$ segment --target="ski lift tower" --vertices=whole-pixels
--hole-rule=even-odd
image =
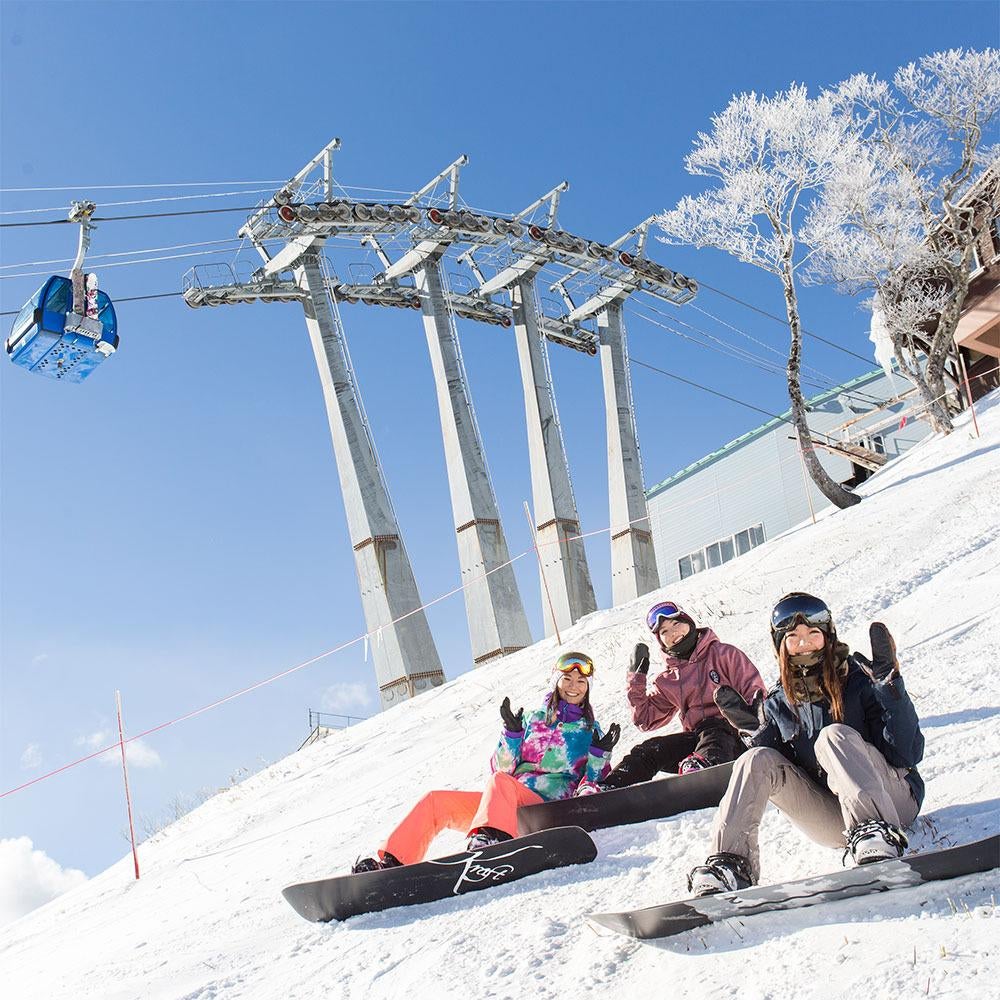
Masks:
[[[447,181],[447,207],[427,210],[427,227],[413,231],[414,245],[393,263],[374,236],[369,239],[386,269],[376,280],[390,285],[411,274],[415,277],[435,382],[473,658],[477,666],[530,645],[530,631],[512,565],[486,460],[482,438],[476,420],[441,258],[455,241],[475,240],[479,245],[505,241],[508,231],[505,222],[458,209],[459,170],[469,161],[463,154],[403,203],[410,208]]]
[[[617,258],[614,265],[577,267],[550,287],[561,294],[569,310],[563,320],[577,324],[596,317],[600,339],[600,354],[605,397],[607,430],[613,602],[618,606],[660,586],[648,516],[633,404],[623,306],[625,300],[636,291],[644,291],[676,306],[686,303],[697,295],[697,282],[647,259],[645,251],[649,228],[654,220],[654,215],[609,244]],[[566,286],[573,278],[582,279],[581,288],[594,276],[605,280],[581,305],[575,305]],[[634,242],[633,249],[623,249]]]
[[[541,315],[536,288],[537,274],[553,257],[546,246],[540,243],[503,267],[490,280],[485,278],[474,254],[481,247],[473,247],[458,259],[468,264],[479,281],[478,295],[487,299],[499,292],[509,292],[524,396],[532,486],[534,522],[540,560],[541,588],[550,598],[542,602],[546,636],[564,630],[597,608],[559,420],[544,338],[546,324]],[[552,230],[555,225],[560,195],[570,186],[564,181],[513,217],[516,225],[531,219],[536,211],[547,205],[545,232]],[[575,338],[567,343],[588,353],[596,353],[597,346],[589,342],[580,330],[565,330]]]
[[[184,291],[189,305],[255,301],[300,301],[319,371],[348,522],[365,617],[383,709],[442,683],[445,679],[394,512],[356,382],[322,250],[325,241],[343,224],[356,233],[364,233],[370,220],[377,231],[404,227],[420,219],[418,211],[357,204],[338,199],[333,180],[332,158],[341,141],[336,138],[247,220],[239,235],[251,241],[263,259],[263,267],[247,282],[231,281],[227,286],[205,290],[192,281]],[[285,245],[272,256],[264,241],[283,239]]]

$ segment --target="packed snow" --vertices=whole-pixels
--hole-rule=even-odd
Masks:
[[[310,998],[671,996],[763,998],[948,996],[976,1000],[995,994],[998,978],[997,872],[805,909],[732,921],[657,942],[637,943],[588,923],[587,913],[650,905],[685,896],[684,874],[704,858],[713,809],[594,833],[599,859],[471,895],[354,918],[342,924],[312,925],[295,914],[280,895],[282,886],[345,872],[358,855],[369,853],[424,789],[481,787],[500,726],[498,704],[507,693],[516,705],[541,701],[558,646],[548,639],[292,755],[207,803],[141,845],[142,879],[133,881],[131,856],[3,929],[0,946],[4,995],[18,1000]],[[866,652],[869,621],[884,620],[896,636],[901,664],[926,735],[924,810],[911,831],[911,850],[953,845],[997,833],[1000,802],[996,752],[1000,742],[1000,517],[1000,395],[980,409],[981,440],[965,416],[948,438],[926,440],[864,484],[865,503],[794,529],[737,560],[616,609],[593,613],[563,637],[563,647],[588,651],[599,665],[592,693],[599,721],[624,724],[615,760],[642,736],[631,726],[624,695],[626,665],[634,643],[645,638],[643,616],[654,597],[679,599],[699,622],[748,652],[769,683],[777,677],[765,616],[776,598],[793,588],[815,592],[831,604],[841,638]],[[811,844],[771,808],[761,824],[763,880],[794,878],[838,869],[841,853]],[[440,854],[461,846],[459,834],[445,834],[433,847]]]

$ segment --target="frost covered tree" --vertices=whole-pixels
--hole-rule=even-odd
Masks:
[[[951,418],[946,402],[945,370],[968,291],[979,220],[989,224],[996,215],[1000,176],[995,138],[1000,101],[1000,52],[953,50],[932,54],[897,70],[891,84],[862,74],[851,78],[832,90],[833,114],[849,118],[861,149],[849,160],[841,158],[801,236],[814,248],[808,278],[829,281],[851,294],[866,292],[890,335],[898,366],[918,388],[927,414],[936,431],[951,431]]]
[[[830,93],[810,100],[804,86],[794,86],[770,98],[751,94],[737,95],[723,111],[711,118],[711,131],[699,134],[684,164],[689,173],[714,179],[714,186],[701,194],[682,198],[675,208],[656,217],[665,242],[715,248],[775,275],[782,284],[790,341],[786,372],[793,421],[808,472],[824,496],[841,509],[858,503],[860,498],[833,480],[816,457],[800,384],[802,333],[797,292],[797,275],[814,253],[798,236],[810,220],[817,196],[826,183],[843,172],[845,162],[857,153],[856,124],[851,115],[835,114],[838,99]]]

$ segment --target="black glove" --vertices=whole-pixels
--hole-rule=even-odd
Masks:
[[[894,673],[898,673],[899,669],[894,641],[886,626],[879,622],[875,622],[870,625],[869,633],[872,652],[872,656],[870,660],[860,652],[853,653],[851,657],[858,666],[876,683],[884,682]]]
[[[640,673],[644,675],[648,672],[650,660],[648,646],[644,643],[638,643],[634,648],[632,660],[628,668],[629,673]]]
[[[740,734],[752,735],[758,732],[765,726],[767,721],[764,712],[764,696],[759,690],[749,705],[736,690],[729,686],[721,685],[715,691],[714,700],[725,718]]]
[[[593,740],[592,744],[592,748],[600,751],[609,753],[617,743],[620,737],[620,727],[616,722],[609,726],[607,733],[600,739]]]
[[[518,709],[516,713],[512,711],[509,697],[505,697],[500,707],[500,713],[507,731],[512,733],[517,732],[523,732],[523,707]]]

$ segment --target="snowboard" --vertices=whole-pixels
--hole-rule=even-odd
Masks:
[[[682,775],[670,775],[623,788],[572,798],[546,802],[521,807],[518,812],[518,832],[523,835],[555,827],[574,825],[588,831],[668,817],[685,811],[717,806],[725,793],[732,772],[733,762],[723,764]]]
[[[584,830],[570,826],[510,840],[478,850],[393,868],[347,875],[293,885],[283,889],[284,898],[305,919],[316,922],[347,919],[356,915],[397,907],[426,903],[492,887],[555,868],[593,861],[597,855],[596,845]]]
[[[956,847],[926,852],[790,882],[755,887],[751,889],[694,898],[626,912],[591,914],[589,920],[627,936],[640,939],[662,938],[731,918],[742,918],[760,913],[805,907],[987,871],[1000,865],[1000,836],[993,836],[980,841]]]

